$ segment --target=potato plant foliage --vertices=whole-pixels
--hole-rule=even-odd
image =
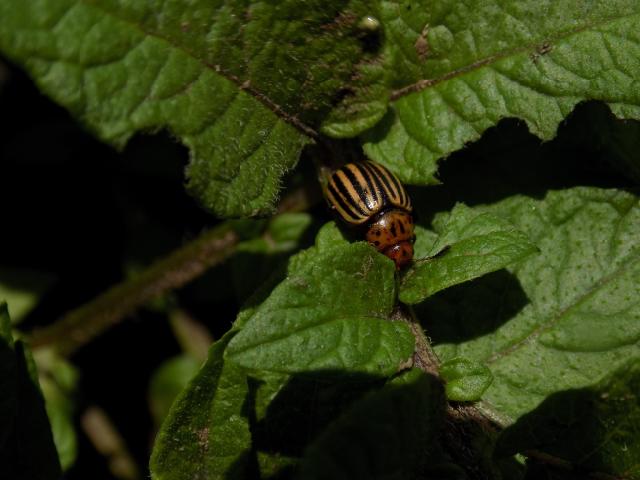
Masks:
[[[460,479],[603,478],[640,479],[640,155],[640,3],[634,0],[283,0],[32,0],[0,2],[0,93],[3,163],[0,167],[4,230],[0,261],[0,478],[19,479],[87,478],[107,472],[122,479]],[[415,261],[403,271],[330,215],[319,193],[329,171],[342,163],[366,158],[385,165],[407,185],[416,213]],[[86,455],[108,459],[96,467]]]

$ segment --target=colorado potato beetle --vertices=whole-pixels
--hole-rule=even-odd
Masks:
[[[365,239],[379,251],[394,261],[397,271],[410,263],[413,256],[413,244],[415,240],[411,201],[404,187],[394,174],[381,165],[370,161],[346,164],[332,173],[325,188],[325,196],[330,206],[346,224],[366,230]]]

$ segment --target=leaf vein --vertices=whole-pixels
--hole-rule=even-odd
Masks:
[[[404,96],[421,91],[454,78],[461,76],[497,62],[508,57],[522,54],[534,50],[538,47],[539,41],[503,51],[480,59],[434,78],[421,79],[414,83],[400,88],[392,92],[390,96],[391,101],[395,101]],[[555,42],[566,39],[593,28],[607,26],[620,20],[623,20],[633,15],[623,14],[625,15],[613,15],[599,22],[588,23],[566,31],[558,33],[557,35],[549,37],[547,41],[551,42]]]
[[[555,325],[569,310],[575,307],[588,299],[596,293],[598,289],[609,282],[614,280],[625,273],[629,266],[637,263],[639,259],[637,258],[625,263],[611,274],[604,277],[597,282],[571,304],[561,310],[547,321],[537,326],[525,337],[506,348],[489,356],[485,361],[486,364],[493,363],[510,354],[518,350],[531,341],[535,339]]]
[[[318,133],[311,127],[302,122],[294,115],[287,112],[284,108],[273,101],[265,94],[250,87],[250,83],[245,81],[216,65],[210,63],[199,57],[193,52],[187,48],[156,32],[145,30],[139,25],[126,18],[119,15],[115,12],[95,3],[91,0],[78,0],[78,2],[83,4],[90,8],[94,8],[124,24],[128,25],[137,30],[145,36],[157,39],[182,52],[207,68],[234,84],[239,90],[244,91],[251,95],[264,106],[270,110],[277,116],[311,138],[318,139]]]

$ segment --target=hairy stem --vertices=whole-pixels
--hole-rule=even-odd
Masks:
[[[412,308],[408,307],[407,312],[409,320],[409,325],[416,340],[416,348],[414,354],[414,365],[427,373],[439,378],[439,368],[440,362],[436,354],[431,346],[431,344],[415,314]]]
[[[497,430],[496,425],[493,420],[473,404],[469,403],[448,402],[446,409],[446,426],[442,431],[443,444],[451,457],[460,465],[464,467],[470,479],[489,479],[495,476],[489,459]],[[403,306],[397,312],[401,319],[409,325],[416,339],[416,346],[413,358],[413,364],[428,374],[433,375],[442,381],[439,372],[440,361],[432,347],[430,341],[411,307]],[[474,439],[472,447],[469,439]]]

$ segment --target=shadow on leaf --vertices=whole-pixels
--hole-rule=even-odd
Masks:
[[[416,313],[434,344],[459,343],[493,332],[516,315],[529,301],[516,276],[504,269],[486,275],[469,282],[454,286],[437,294],[415,307]]]
[[[364,374],[348,374],[342,371],[323,371],[308,375],[266,375],[260,379],[248,377],[248,393],[242,408],[242,416],[249,419],[252,441],[252,449],[245,451],[227,470],[225,477],[230,480],[238,478],[268,478],[272,480],[292,477],[305,450],[312,441],[350,406],[365,394],[381,387],[385,383],[385,378]]]
[[[496,202],[515,195],[522,195],[542,199],[549,190],[563,189],[579,186],[595,186],[605,188],[633,188],[635,180],[640,179],[640,161],[637,157],[634,136],[640,122],[617,120],[607,106],[600,102],[584,102],[579,104],[559,127],[556,138],[548,142],[543,142],[530,132],[524,122],[510,118],[501,120],[495,127],[487,129],[479,140],[456,152],[438,164],[438,175],[441,185],[427,188],[412,188],[410,192],[417,211],[420,224],[428,228],[435,212],[449,210],[459,201],[471,206]]]
[[[386,379],[372,375],[347,373],[339,371],[325,371],[312,375],[296,375],[289,378],[269,404],[263,417],[259,419],[254,418],[252,431],[254,436],[254,445],[258,450],[290,457],[300,457],[308,443],[314,439],[322,430],[354,402],[367,393],[382,386]],[[250,384],[250,397],[255,404],[257,391],[261,386],[260,382],[252,380]]]
[[[336,371],[315,372],[312,376],[296,375],[284,381],[282,386],[260,416],[260,389],[265,385],[253,380],[250,392],[254,410],[258,415],[252,419],[253,446],[260,461],[261,474],[268,478],[289,478],[292,473],[299,474],[299,478],[402,478],[401,473],[410,474],[442,462],[442,452],[437,443],[444,417],[445,405],[441,383],[433,377],[413,368],[386,382],[380,377]]]
[[[625,478],[636,478],[640,473],[640,401],[636,393],[640,390],[640,364],[637,362],[620,370],[596,387],[563,391],[551,395],[534,410],[520,418],[515,424],[504,431],[498,440],[496,451],[497,456],[508,456],[519,452],[526,454],[530,452],[535,466],[535,459],[545,458],[560,459],[557,463],[574,472],[583,474],[583,478],[595,472],[621,476]]]
[[[61,474],[59,462],[43,400],[39,387],[34,383],[38,380],[33,378],[35,366],[30,365],[22,342],[16,341],[12,347],[0,335],[0,385],[2,385],[0,407],[0,424],[3,430],[0,434],[0,478],[16,480],[46,480],[59,478]]]

